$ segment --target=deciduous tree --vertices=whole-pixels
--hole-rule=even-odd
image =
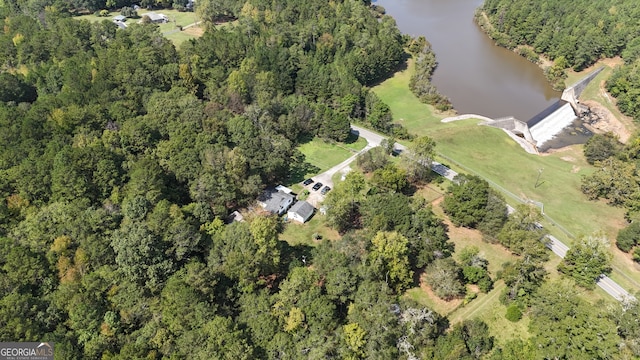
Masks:
[[[408,240],[402,235],[396,232],[381,232],[376,234],[372,240],[372,248],[369,257],[371,265],[371,271],[375,271],[377,274],[376,278],[387,281],[397,292],[403,291],[411,284],[413,272],[410,267],[408,253]]]
[[[578,285],[591,289],[595,288],[595,283],[600,276],[611,271],[610,265],[611,255],[608,250],[610,244],[603,234],[594,234],[580,238],[568,252],[562,263],[558,265],[558,270],[574,278]]]

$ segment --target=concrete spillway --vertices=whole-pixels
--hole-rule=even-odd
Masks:
[[[530,132],[538,147],[542,146],[545,142],[550,140],[563,129],[571,124],[577,117],[570,103],[565,103],[565,104],[530,128]]]
[[[484,119],[483,125],[499,128],[505,131],[529,153],[534,153],[558,146],[565,146],[584,142],[593,134],[583,127],[576,114],[584,111],[577,98],[587,85],[603,69],[600,68],[563,92],[561,100],[546,109],[525,123],[513,117],[507,117],[496,119]],[[476,118],[484,118],[476,115],[464,115],[442,120],[444,122],[459,120],[471,117]],[[572,140],[567,140],[567,135],[571,136]]]

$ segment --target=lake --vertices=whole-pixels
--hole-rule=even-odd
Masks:
[[[424,35],[431,44],[438,62],[432,81],[443,95],[449,97],[458,113],[473,113],[493,118],[513,116],[520,120],[527,122],[537,114],[557,103],[561,94],[551,88],[539,66],[508,50],[497,46],[475,23],[473,19],[475,10],[482,5],[483,0],[376,0],[374,4],[383,6],[388,14],[394,17],[400,30],[412,36]]]

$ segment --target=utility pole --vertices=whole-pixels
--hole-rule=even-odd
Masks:
[[[540,183],[539,182],[539,181],[541,174],[542,173],[544,169],[543,168],[539,168],[541,169],[538,169],[538,173],[537,178],[535,183],[534,188],[536,188],[542,184]]]

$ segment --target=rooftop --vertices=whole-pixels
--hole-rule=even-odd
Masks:
[[[258,198],[258,202],[260,202],[262,207],[269,212],[281,214],[295,199],[293,195],[271,188],[269,188],[262,193]]]
[[[310,217],[314,213],[315,209],[311,204],[305,201],[298,201],[290,208],[289,212],[297,213],[299,215],[303,218],[306,219]]]

